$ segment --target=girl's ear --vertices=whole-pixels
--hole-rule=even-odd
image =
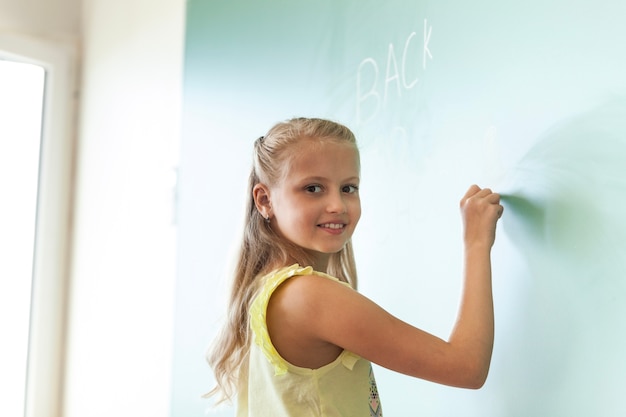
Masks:
[[[271,215],[271,205],[269,188],[265,185],[260,183],[254,186],[252,193],[256,208],[265,219],[269,219]]]

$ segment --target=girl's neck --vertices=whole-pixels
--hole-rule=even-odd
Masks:
[[[327,271],[330,255],[323,253],[310,251],[306,251],[306,253],[308,260],[298,259],[298,257],[292,256],[287,259],[286,265],[282,265],[282,267],[289,266],[294,264],[298,264],[303,267],[311,266],[315,271],[326,273]],[[276,267],[271,269],[277,269]],[[281,267],[280,265],[277,267]]]
[[[324,253],[316,252],[311,252],[310,254],[313,268],[315,271],[326,273],[327,271],[330,255]]]

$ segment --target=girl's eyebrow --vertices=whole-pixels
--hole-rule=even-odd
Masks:
[[[303,182],[321,182],[328,181],[328,178],[320,176],[314,176],[310,177],[306,177],[301,180]],[[342,183],[349,182],[358,182],[360,181],[360,177],[356,176],[352,176],[341,181]]]
[[[327,178],[319,176],[311,176],[309,177],[305,177],[300,180],[303,182],[322,182],[326,180],[327,180]]]

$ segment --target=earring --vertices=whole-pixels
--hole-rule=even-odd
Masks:
[[[262,212],[258,211],[258,212],[261,216],[264,219],[265,223],[269,224],[270,220],[270,214],[263,214]]]

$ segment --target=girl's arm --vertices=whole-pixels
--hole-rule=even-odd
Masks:
[[[488,189],[482,190],[474,184],[467,192],[461,201],[461,207],[464,223],[464,288],[456,324],[449,340],[451,346],[459,346],[465,349],[474,367],[469,373],[477,378],[473,385],[480,388],[486,379],[490,364],[494,335],[494,318],[491,279],[491,263],[490,254],[495,238],[496,223],[503,211],[498,194],[493,193]]]
[[[495,236],[495,225],[502,212],[498,195],[473,185],[460,202],[464,221],[465,265],[464,288],[458,317],[448,342],[419,329],[393,316],[365,297],[342,284],[314,276],[304,276],[286,281],[273,295],[268,308],[268,325],[272,340],[279,353],[294,365],[314,368],[329,363],[329,354],[346,349],[386,368],[409,375],[447,385],[469,388],[481,388],[488,373],[493,343],[494,326],[491,281],[490,252]]]

